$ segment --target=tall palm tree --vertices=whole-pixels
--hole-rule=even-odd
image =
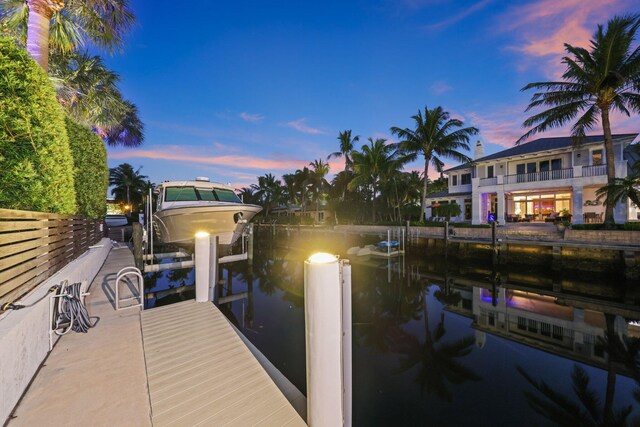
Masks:
[[[385,139],[379,138],[374,141],[371,137],[368,138],[369,144],[362,145],[362,152],[356,151],[352,152],[353,160],[353,164],[355,175],[348,185],[348,189],[353,190],[361,186],[365,186],[369,187],[371,192],[372,214],[372,220],[376,221],[376,199],[382,182],[389,177],[392,173],[400,168],[403,162],[398,156],[398,152],[393,145],[387,144]]]
[[[256,204],[260,202],[259,198],[256,194],[256,190],[252,187],[243,187],[238,191],[238,195],[244,203],[249,204]]]
[[[144,126],[138,115],[137,107],[123,98],[117,84],[120,78],[116,73],[106,67],[99,56],[91,56],[86,53],[72,53],[68,54],[55,54],[51,55],[49,75],[56,88],[57,99],[70,117],[77,121],[93,128],[103,139],[109,145],[117,145],[129,147],[140,146],[144,138]]]
[[[293,174],[283,174],[282,178],[284,182],[284,195],[286,199],[288,209],[291,209],[296,203],[297,194],[296,183],[296,176]]]
[[[135,17],[126,0],[5,0],[0,5],[0,20],[24,42],[29,52],[43,69],[48,70],[49,49],[62,52],[70,52],[90,43],[111,53],[122,48],[125,34],[135,23]]]
[[[628,116],[632,113],[640,113],[640,47],[632,48],[640,23],[640,15],[611,18],[606,29],[599,25],[591,41],[589,50],[565,44],[566,55],[563,59],[566,69],[561,81],[530,83],[521,90],[536,90],[526,111],[540,107],[549,108],[528,118],[523,125],[531,128],[516,143],[518,144],[539,132],[573,123],[571,134],[579,142],[588,131],[600,124],[603,128],[608,185],[615,184],[615,164],[610,117],[610,111],[618,111]],[[605,225],[609,228],[614,224],[613,205],[607,203],[605,213]]]
[[[299,195],[302,213],[306,211],[305,210],[307,199],[308,179],[309,181],[310,172],[309,168],[305,166],[301,169],[299,169],[294,173],[297,191]]]
[[[147,176],[140,174],[142,167],[135,169],[129,163],[123,163],[116,167],[109,169],[109,185],[114,187],[111,192],[119,201],[124,201],[131,207],[131,211],[134,210],[133,206],[142,203],[142,199],[144,195],[144,189],[148,188],[146,180]]]
[[[339,133],[338,139],[340,142],[340,147],[339,151],[334,152],[330,154],[327,158],[328,161],[332,158],[339,158],[344,156],[345,160],[345,170],[352,170],[353,166],[353,161],[351,157],[351,153],[354,148],[354,143],[359,141],[360,137],[355,135],[352,139],[352,130],[346,130]]]
[[[328,164],[319,158],[310,163],[311,168],[308,181],[312,196],[312,201],[315,201],[316,205],[316,213],[319,212],[319,208],[320,200],[325,191],[325,188],[330,185],[327,181],[325,177],[329,172],[330,168]]]
[[[424,159],[424,179],[422,193],[420,219],[424,219],[426,207],[427,180],[430,163],[438,172],[442,172],[443,158],[448,157],[462,163],[470,161],[469,157],[460,152],[461,149],[470,150],[469,144],[469,138],[478,133],[478,129],[474,127],[463,127],[464,123],[460,119],[450,118],[449,113],[445,111],[439,106],[433,109],[428,109],[425,105],[424,114],[419,110],[417,115],[411,116],[415,123],[415,129],[391,127],[392,134],[396,135],[402,140],[397,144],[407,156],[409,161],[414,161],[420,154]]]

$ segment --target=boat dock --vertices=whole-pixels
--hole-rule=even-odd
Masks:
[[[121,268],[134,265],[131,250],[125,247],[112,249],[105,263],[91,285],[86,303],[90,316],[99,319],[95,327],[85,334],[71,332],[60,338],[36,375],[6,424],[11,427],[41,425],[59,426],[92,425],[144,426],[247,425],[302,426],[306,424],[220,311],[213,304],[190,301],[144,311],[134,308],[115,311],[114,290],[116,274]],[[121,283],[122,298],[131,290]]]

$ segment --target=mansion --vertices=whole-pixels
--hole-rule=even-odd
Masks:
[[[494,218],[500,224],[507,222],[541,222],[551,219],[561,211],[569,211],[572,216],[572,222],[577,224],[603,221],[604,211],[603,201],[596,198],[595,192],[607,183],[604,136],[586,136],[577,146],[571,137],[541,138],[486,156],[481,141],[476,142],[474,161],[443,171],[448,177],[448,190],[427,195],[427,206],[448,203],[458,203],[461,207],[461,215],[450,220],[484,224]],[[613,138],[616,177],[623,178],[627,176],[632,165],[640,159],[640,152],[629,147],[639,134],[615,134]],[[617,224],[640,219],[640,210],[628,201],[617,204],[614,210],[614,217]],[[436,210],[427,209],[426,217],[434,216]]]

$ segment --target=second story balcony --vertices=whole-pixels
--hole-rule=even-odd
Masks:
[[[573,168],[567,168],[565,169],[561,169],[546,171],[535,172],[511,175],[505,176],[505,184],[510,184],[534,182],[553,180],[564,180],[573,178]]]

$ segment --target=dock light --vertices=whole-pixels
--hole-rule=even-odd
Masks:
[[[327,253],[326,253],[321,252],[313,254],[310,258],[309,256],[308,262],[312,264],[325,264],[337,261],[338,257],[334,255]]]
[[[210,251],[210,234],[205,231],[200,231],[195,234],[195,258],[194,262],[195,268],[195,277],[196,299],[197,302],[207,302],[209,298],[209,287],[210,277],[209,273]]]

